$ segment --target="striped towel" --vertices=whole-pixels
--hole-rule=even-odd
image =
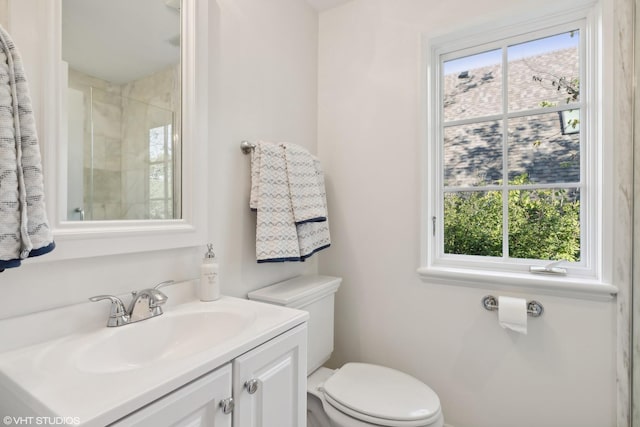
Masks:
[[[304,148],[295,144],[285,143],[282,145],[284,149],[287,171],[287,177],[289,185],[289,192],[291,200],[295,223],[300,224],[307,222],[321,222],[326,221],[327,214],[326,209],[326,201],[324,197],[324,183],[319,183],[319,176],[318,167],[321,163],[316,159]]]
[[[256,240],[256,258],[259,263],[268,262],[303,261],[317,251],[330,246],[330,239],[326,208],[326,199],[322,169],[319,161],[315,159],[304,149],[293,144],[274,144],[266,142],[258,142],[252,154],[251,163],[251,184],[250,209],[257,211]]]
[[[321,250],[329,247],[331,243],[330,238],[329,224],[327,210],[325,185],[324,184],[324,175],[321,163],[318,159],[313,158],[313,162],[316,173],[316,177],[318,193],[318,197],[322,203],[322,211],[325,217],[324,221],[318,221],[304,222],[296,225],[299,247],[302,261]]]
[[[20,56],[8,33],[0,26],[0,270],[19,266],[22,259],[47,253],[54,249],[55,245],[47,219],[44,201],[44,188],[40,154],[34,118],[25,75]]]

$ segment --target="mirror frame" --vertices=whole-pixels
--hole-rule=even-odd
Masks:
[[[181,13],[182,157],[182,219],[166,220],[69,221],[66,217],[67,173],[67,153],[66,128],[61,110],[67,74],[61,58],[61,0],[48,0],[39,4],[43,9],[47,44],[42,51],[43,70],[41,74],[43,123],[41,137],[42,142],[47,212],[57,247],[46,260],[78,258],[205,245],[207,238],[207,214],[208,198],[205,188],[207,173],[206,167],[208,134],[208,0],[182,0]]]

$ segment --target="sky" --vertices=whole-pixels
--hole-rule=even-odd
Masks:
[[[553,51],[572,47],[577,48],[579,43],[579,33],[577,30],[573,32],[569,32],[528,42],[510,46],[507,49],[508,60],[512,61]],[[490,65],[500,64],[502,56],[501,49],[496,49],[490,51],[465,57],[444,62],[444,75],[466,71]]]

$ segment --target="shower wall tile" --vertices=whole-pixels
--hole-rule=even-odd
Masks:
[[[121,183],[121,175],[120,171],[110,171],[102,169],[98,169],[94,168],[94,201],[100,203],[105,202],[120,203]]]
[[[85,118],[84,161],[84,183],[85,193],[84,202],[87,219],[98,220],[121,219],[121,157],[121,126],[122,121],[121,90],[120,86],[86,74],[70,67],[69,72],[69,87],[82,91],[84,95],[85,105],[85,111],[90,112]]]
[[[146,203],[138,203],[136,204],[128,204],[124,212],[125,219],[146,219],[148,216],[148,207]]]
[[[85,109],[92,112],[85,120],[85,188],[90,189],[93,183],[93,219],[148,219],[149,131],[153,128],[173,123],[174,133],[179,135],[179,114],[173,113],[180,110],[180,93],[179,64],[140,79],[123,85],[116,85],[73,69],[69,69],[69,86],[85,93]],[[120,183],[119,194],[114,187],[116,181]],[[88,173],[93,166],[93,182]],[[107,172],[119,174],[119,180]],[[86,205],[90,204],[91,197],[87,196]]]
[[[122,162],[121,139],[105,138],[105,159],[104,168],[111,171],[116,171],[120,172],[122,169]]]
[[[631,306],[630,313],[632,322],[630,335],[623,332],[619,335],[628,336],[631,341],[631,356],[630,363],[632,371],[631,378],[632,387],[630,397],[640,396],[640,250],[635,249],[640,247],[640,163],[634,163],[634,191],[633,200],[634,204],[633,237],[633,261],[631,301],[629,302]],[[640,70],[636,64],[633,79],[635,84],[634,97],[634,123],[640,123],[640,92],[637,88],[640,83]],[[635,49],[634,54],[637,60],[640,56],[640,0],[635,0],[634,16],[635,32]],[[636,398],[631,401],[631,412],[629,416],[633,427],[640,427],[640,399]],[[634,132],[634,159],[640,159],[640,126],[636,125],[632,127]],[[625,346],[626,342],[622,338],[620,345]],[[623,316],[624,312],[620,312],[619,316]],[[629,402],[621,402],[620,406]]]
[[[148,218],[149,133],[151,129],[173,123],[174,127],[179,126],[175,121],[177,115],[172,112],[178,110],[180,103],[179,80],[179,66],[174,66],[126,84],[122,86],[123,101],[122,106],[122,167],[124,179],[123,196],[124,216],[128,219],[135,219]]]
[[[617,427],[627,427],[631,425],[631,401],[630,397],[631,383],[630,324],[632,287],[632,247],[633,195],[633,99],[634,65],[633,38],[634,0],[615,0],[613,4],[615,33],[613,60],[616,65],[613,77],[615,84],[614,89],[616,101],[614,115],[615,119],[614,138],[616,145],[613,162],[615,166],[615,200],[614,236],[617,256],[615,260],[613,279],[619,290],[617,297],[618,315],[617,400]]]
[[[122,95],[127,98],[134,99],[166,110],[177,111],[180,102],[179,91],[179,65],[175,65],[148,76],[142,78],[123,85],[122,88]]]
[[[113,104],[94,99],[92,113],[94,137],[96,135],[105,136],[114,139],[118,139],[121,135],[122,109],[119,104]],[[95,94],[98,91],[94,91]]]

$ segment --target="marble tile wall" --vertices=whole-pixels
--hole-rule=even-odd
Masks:
[[[173,113],[180,110],[179,66],[176,65],[129,83],[118,85],[88,75],[73,69],[69,69],[69,86],[85,93],[85,110],[92,113],[85,118],[85,141],[84,152],[85,158],[84,187],[94,191],[85,191],[85,212],[87,220],[130,219],[147,219],[149,215],[149,146],[149,129],[173,123],[174,133],[179,135],[179,114]]]
[[[174,135],[180,135],[180,116],[173,112],[180,111],[180,91],[179,66],[175,65],[153,74],[123,85],[122,89],[123,101],[123,119],[122,140],[123,160],[122,164],[123,172],[123,191],[122,195],[123,217],[127,219],[141,219],[148,218],[149,212],[149,153],[148,142],[150,129],[172,124]],[[174,194],[175,204],[180,202],[179,192],[174,189],[181,188],[178,182],[172,189]],[[175,147],[181,145],[176,142]],[[173,173],[175,177],[180,173]]]
[[[617,297],[617,389],[617,427],[628,427],[632,425],[631,375],[632,365],[631,342],[631,320],[633,273],[633,247],[634,243],[632,234],[634,215],[634,163],[633,159],[634,145],[633,125],[634,121],[634,4],[634,0],[613,0],[613,16],[615,32],[613,51],[613,59],[616,66],[614,74],[614,112],[615,122],[614,139],[616,143],[613,162],[615,166],[615,199],[614,236],[616,256],[613,272],[613,280],[619,290]]]
[[[122,126],[121,87],[117,85],[70,68],[69,73],[69,87],[82,91],[84,95],[85,111],[91,112],[85,116],[84,135],[84,199],[85,219],[90,220],[97,220],[120,219],[122,210],[121,201],[121,163],[122,143],[121,130]]]
[[[631,377],[632,385],[631,396],[635,397],[631,402],[631,427],[640,427],[640,399],[634,396],[640,396],[640,278],[640,251],[634,249],[640,246],[640,168],[634,160],[634,193],[633,198],[634,208],[633,229],[634,233],[633,238],[634,243],[633,262],[633,280],[631,292],[631,306],[630,313],[632,317],[631,350],[631,367],[632,373]],[[634,159],[640,160],[640,128],[637,124],[640,119],[640,93],[636,88],[634,95],[634,120],[636,124],[633,128],[634,136]],[[640,0],[635,0],[634,19],[635,56],[640,58]],[[637,89],[640,83],[640,68],[636,65],[634,71],[633,80]]]

